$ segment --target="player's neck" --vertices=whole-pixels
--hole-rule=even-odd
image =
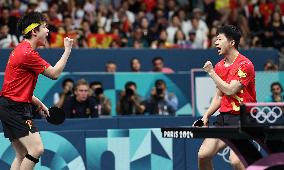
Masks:
[[[233,63],[236,59],[238,57],[239,53],[237,50],[231,50],[225,57],[225,64],[232,65],[230,64],[234,64]]]
[[[25,39],[25,42],[26,40],[29,44],[30,42],[31,47],[35,50],[37,48],[37,44],[35,40],[33,39]]]

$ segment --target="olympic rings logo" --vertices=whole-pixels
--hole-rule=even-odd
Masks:
[[[231,150],[229,146],[226,147],[221,151],[217,153],[217,155],[222,157],[225,162],[230,163],[229,157],[230,155],[230,150]],[[256,141],[252,140],[252,142],[254,145],[258,150],[259,151],[261,151],[261,147]]]
[[[229,157],[230,153],[229,155],[230,151],[230,147],[228,146],[226,147],[221,151],[217,153],[218,155],[222,157],[225,162],[230,163]]]
[[[254,106],[250,111],[251,116],[256,119],[258,123],[263,123],[267,121],[267,122],[271,123],[275,123],[280,116],[281,118],[282,113],[282,109],[280,107],[276,106],[271,109],[272,108],[267,106],[262,108],[261,108]]]

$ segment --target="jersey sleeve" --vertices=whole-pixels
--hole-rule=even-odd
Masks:
[[[235,79],[239,81],[243,86],[247,86],[254,78],[254,73],[255,75],[254,68],[254,67],[252,63],[250,62],[245,62],[241,63],[239,67],[235,76],[236,76]]]
[[[50,64],[40,57],[39,53],[33,50],[32,50],[28,53],[27,53],[26,57],[23,63],[23,66],[28,69],[31,70],[37,74],[40,74],[41,73],[50,66]]]

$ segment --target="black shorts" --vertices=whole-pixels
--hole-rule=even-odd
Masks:
[[[227,112],[221,112],[220,114],[216,116],[216,121],[214,123],[215,126],[240,126],[240,115],[238,114],[234,114]],[[245,120],[247,124],[251,124],[252,125],[256,123],[254,119],[249,115],[251,114],[247,114],[247,116],[245,116]]]
[[[230,126],[239,125],[240,117],[239,115],[235,115],[230,113],[225,112],[221,112],[220,114],[216,116],[216,122],[214,122],[214,125],[217,126]]]
[[[26,136],[30,133],[29,132],[33,133],[38,132],[38,130],[32,120],[32,106],[30,103],[26,103],[16,102],[2,96],[0,96],[0,119],[2,123],[4,135],[7,138],[11,141],[15,139],[18,139],[22,137]]]

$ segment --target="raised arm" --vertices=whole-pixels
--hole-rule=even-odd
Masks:
[[[64,37],[64,42],[65,50],[62,56],[59,61],[54,65],[56,66],[51,66],[46,69],[45,70],[42,74],[47,77],[48,77],[52,79],[57,79],[59,77],[63,70],[66,64],[71,52],[73,41],[74,40],[67,37],[65,39]]]
[[[240,91],[243,87],[241,83],[237,80],[233,80],[229,83],[228,83],[224,81],[218,76],[214,70],[211,62],[209,61],[207,61],[204,66],[203,68],[209,75],[213,80],[218,88],[226,95],[231,95],[235,94]]]

